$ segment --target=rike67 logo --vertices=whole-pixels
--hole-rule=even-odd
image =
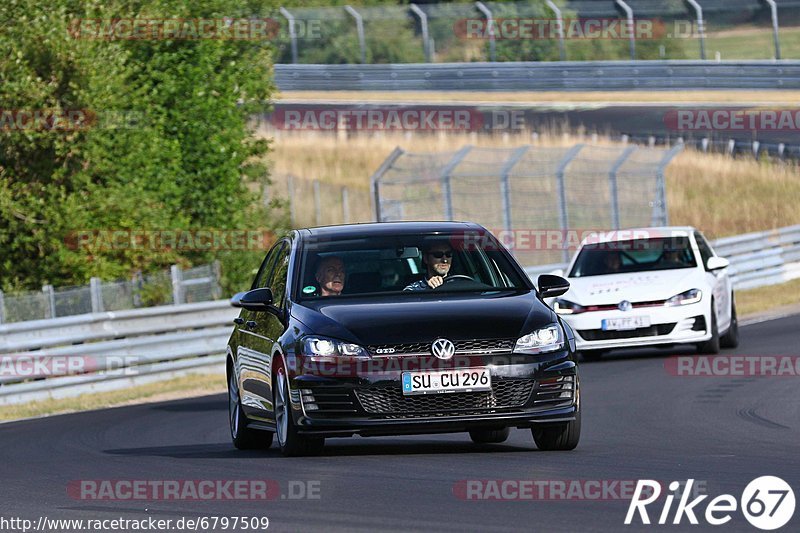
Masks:
[[[690,501],[694,479],[688,479],[683,490],[679,495],[678,491],[683,484],[676,481],[671,482],[668,487],[672,494],[667,494],[656,523],[662,525],[669,523],[672,514],[671,524],[680,525],[684,517],[693,525],[698,525],[698,515],[705,519],[706,523],[716,526],[728,523],[739,508],[749,524],[761,530],[775,530],[787,524],[792,518],[795,508],[795,495],[790,485],[780,478],[773,476],[762,476],[751,481],[744,490],[739,501],[731,494],[722,494],[707,502],[704,514],[700,510],[700,505],[709,495],[699,495]],[[637,513],[642,524],[652,524],[647,507],[657,501],[661,495],[661,484],[654,480],[638,480],[624,523],[630,525]],[[677,495],[679,500],[673,514],[672,507]]]

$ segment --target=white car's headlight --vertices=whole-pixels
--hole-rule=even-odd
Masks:
[[[359,345],[322,337],[308,336],[303,341],[303,354],[308,356],[317,357],[335,357],[339,356],[350,357],[369,357],[368,351]]]
[[[576,314],[584,312],[584,308],[580,305],[570,301],[560,298],[559,298],[554,301],[553,306],[553,310],[557,313],[562,315],[569,314]]]
[[[702,298],[702,291],[699,289],[692,289],[669,298],[665,303],[666,306],[678,306],[691,304],[699,302]]]
[[[564,348],[564,337],[562,329],[558,324],[553,324],[543,328],[539,329],[521,337],[517,340],[513,351],[514,353],[537,354],[551,352]]]

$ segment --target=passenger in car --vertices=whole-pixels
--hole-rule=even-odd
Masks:
[[[444,243],[434,243],[423,249],[422,261],[426,268],[426,274],[425,279],[419,280],[405,287],[404,290],[410,290],[415,291],[432,289],[444,284],[444,279],[448,274],[452,264],[453,252],[451,247]]]
[[[340,257],[334,256],[329,256],[321,259],[317,267],[315,276],[320,288],[318,292],[318,296],[337,296],[341,294],[344,288],[345,282],[345,266],[343,261]]]

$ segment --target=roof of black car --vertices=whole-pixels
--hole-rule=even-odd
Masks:
[[[386,236],[402,234],[428,234],[441,232],[446,233],[468,229],[477,230],[483,229],[479,224],[468,222],[452,222],[433,221],[429,222],[392,222],[368,223],[328,226],[309,228],[300,230],[302,234],[318,237],[343,237]]]

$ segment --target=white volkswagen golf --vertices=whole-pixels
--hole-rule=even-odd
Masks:
[[[571,289],[560,298],[547,300],[551,306],[575,330],[577,346],[586,360],[598,360],[605,351],[618,348],[694,343],[701,353],[718,353],[721,347],[736,347],[738,343],[738,329],[733,291],[728,272],[729,261],[716,255],[701,232],[691,227],[659,227],[603,233],[589,236],[582,242],[566,270]]]

